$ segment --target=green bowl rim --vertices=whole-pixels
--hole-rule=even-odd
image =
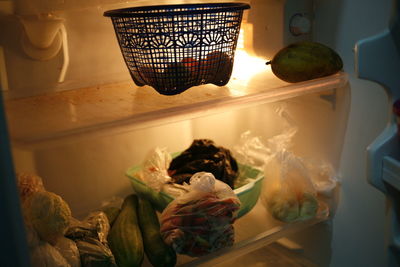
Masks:
[[[251,178],[249,177],[252,181],[240,187],[233,190],[235,194],[235,195],[239,196],[244,193],[248,191],[255,186],[255,184],[263,180],[264,178],[263,172],[260,170],[251,166],[239,163],[239,165],[245,166],[258,171],[259,173],[255,176],[257,177]],[[145,182],[138,178],[134,176],[134,172],[135,173],[142,169],[142,165],[135,165],[131,167],[125,172],[125,174],[129,179],[139,183],[151,189],[155,192],[157,192],[156,191],[148,186]],[[160,191],[156,193],[158,193],[173,200],[175,199],[175,198],[162,191]]]

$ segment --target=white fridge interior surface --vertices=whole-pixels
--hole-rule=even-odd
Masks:
[[[141,164],[149,152],[156,147],[165,147],[171,152],[182,151],[188,147],[194,139],[207,138],[214,140],[217,144],[233,149],[239,141],[241,134],[250,131],[253,135],[262,137],[265,143],[271,137],[281,134],[289,128],[294,127],[298,129],[292,141],[293,145],[293,151],[303,157],[324,160],[330,163],[334,168],[338,168],[346,125],[342,122],[347,120],[349,93],[348,86],[319,93],[310,94],[295,98],[238,109],[221,111],[217,114],[193,118],[146,128],[93,138],[91,134],[87,137],[61,144],[41,146],[30,149],[15,147],[15,166],[18,171],[33,171],[44,177],[44,182],[50,189],[63,195],[76,214],[82,215],[99,205],[101,201],[116,195],[124,194],[130,190],[128,181],[124,176],[124,172],[131,166]],[[326,101],[323,96],[331,96],[336,102]],[[288,120],[282,113],[290,117]],[[83,201],[84,195],[88,198]],[[28,126],[25,130],[30,131]]]

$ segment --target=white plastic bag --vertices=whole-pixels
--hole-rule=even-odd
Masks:
[[[333,197],[333,192],[335,188],[339,182],[336,174],[332,165],[322,160],[307,160],[305,163],[309,172],[313,185],[318,194],[328,198]]]
[[[67,261],[60,253],[57,249],[48,243],[46,242],[41,242],[40,244],[30,249],[31,265],[34,267],[71,267],[69,263]]]
[[[71,267],[81,267],[80,256],[76,243],[70,239],[65,237],[62,237],[57,240],[57,245],[56,243],[55,247],[66,260]]]
[[[201,256],[225,247],[233,245],[234,239],[234,234],[233,223],[237,217],[237,213],[240,207],[240,201],[228,185],[216,179],[211,173],[204,172],[200,172],[193,175],[190,180],[189,192],[173,200],[164,210],[161,215],[161,234],[166,244],[171,245],[177,253],[184,254],[191,256]]]
[[[169,166],[172,159],[166,148],[159,148],[157,147],[151,151],[147,156],[143,164],[143,168],[139,175],[144,182],[151,188],[158,192],[162,189],[163,185],[164,185],[171,180],[171,177],[169,176],[167,171]]]

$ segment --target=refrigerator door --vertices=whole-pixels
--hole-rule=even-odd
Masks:
[[[400,63],[400,1],[393,0],[393,12],[389,27],[382,33],[363,40],[359,41],[356,46],[357,71],[360,78],[377,82],[383,85],[389,98],[389,105],[393,108],[390,112],[388,125],[367,149],[368,157],[367,168],[367,172],[369,182],[387,195],[388,201],[388,207],[386,217],[389,223],[389,227],[387,235],[388,259],[389,266],[398,266],[400,263],[400,225],[399,221],[400,189],[400,149],[398,125],[397,117],[394,113],[394,104],[400,97],[400,81],[399,77]]]
[[[0,234],[1,238],[0,253],[1,266],[16,266],[21,267],[30,265],[28,253],[28,247],[26,241],[26,235],[20,209],[20,203],[19,196],[16,184],[10,145],[8,137],[8,133],[6,119],[4,112],[2,95],[0,93],[0,178],[0,212],[1,216],[0,223]]]
[[[371,185],[368,178],[367,148],[386,127],[389,121],[389,112],[391,104],[385,91],[380,84],[359,79],[354,71],[355,67],[354,46],[359,40],[378,34],[388,27],[389,19],[393,9],[392,1],[344,1],[322,0],[316,2],[316,15],[314,29],[315,40],[332,45],[340,53],[344,60],[344,69],[349,75],[349,80],[351,87],[351,101],[344,148],[341,156],[340,173],[342,178],[341,183],[340,198],[337,211],[332,221],[332,240],[330,244],[332,253],[329,262],[330,266],[388,266],[386,243],[387,226],[389,222],[386,217],[386,196]],[[380,53],[369,55],[375,58],[380,58]],[[373,68],[384,68],[384,65],[374,65]]]

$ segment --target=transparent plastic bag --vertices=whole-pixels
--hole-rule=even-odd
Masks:
[[[161,215],[161,234],[166,244],[171,245],[177,253],[184,254],[191,256],[201,256],[225,247],[233,245],[234,239],[234,234],[233,223],[237,217],[237,213],[240,207],[240,202],[230,187],[226,184],[216,179],[211,173],[204,172],[200,172],[193,175],[190,180],[189,192],[177,198],[168,205]]]
[[[317,193],[314,187],[307,169],[302,160],[291,152],[286,150],[282,150],[274,154],[265,165],[265,175],[267,178],[264,185],[264,192],[262,197],[264,205],[273,217],[278,220],[285,222],[291,222],[301,220],[306,220],[314,217],[317,213],[319,205],[317,198]]]
[[[45,191],[45,189],[43,183],[42,178],[32,173],[17,173],[17,178],[19,193],[21,201],[22,202],[23,202],[36,192],[41,191]]]
[[[83,239],[88,237],[93,238],[99,240],[102,244],[107,244],[107,238],[110,228],[109,222],[107,216],[104,212],[100,211],[94,211],[89,213],[87,217],[82,221],[74,219],[72,220],[70,225],[66,232],[65,236],[71,239],[77,241],[75,240]]]
[[[293,140],[298,131],[298,126],[287,110],[285,105],[280,105],[276,110],[277,115],[282,118],[282,129],[280,133],[271,137],[265,141],[260,137],[254,135],[249,131],[242,134],[240,141],[235,148],[236,153],[235,156],[241,161],[260,169],[264,170],[264,175],[263,188],[261,196],[261,201],[272,216],[276,219],[285,222],[292,222],[300,220],[306,220],[315,217],[320,207],[323,203],[319,203],[316,195],[323,194],[329,197],[327,193],[332,191],[336,184],[333,167],[326,162],[314,160],[306,160],[296,155],[292,152]]]
[[[79,251],[82,266],[90,267],[99,266],[109,266],[116,267],[115,259],[108,245],[107,239],[110,228],[109,222],[106,214],[101,211],[93,211],[82,221],[76,220],[74,219],[67,231],[65,236],[73,240],[76,244]]]
[[[139,175],[144,182],[151,188],[158,192],[162,189],[163,185],[164,185],[171,180],[171,177],[169,176],[167,171],[172,159],[166,148],[158,148],[158,147],[150,151],[143,163],[143,168]]]
[[[30,252],[31,264],[34,267],[71,267],[71,266],[67,261],[55,247],[46,242],[40,242],[40,244],[34,247],[30,248]]]
[[[333,197],[333,192],[339,182],[336,174],[334,169],[332,165],[322,160],[306,160],[305,163],[308,170],[314,187],[318,194],[322,196],[330,198]]]
[[[55,247],[66,260],[71,267],[81,267],[80,256],[76,243],[72,240],[68,238],[64,237],[57,239],[57,245],[56,243]]]

